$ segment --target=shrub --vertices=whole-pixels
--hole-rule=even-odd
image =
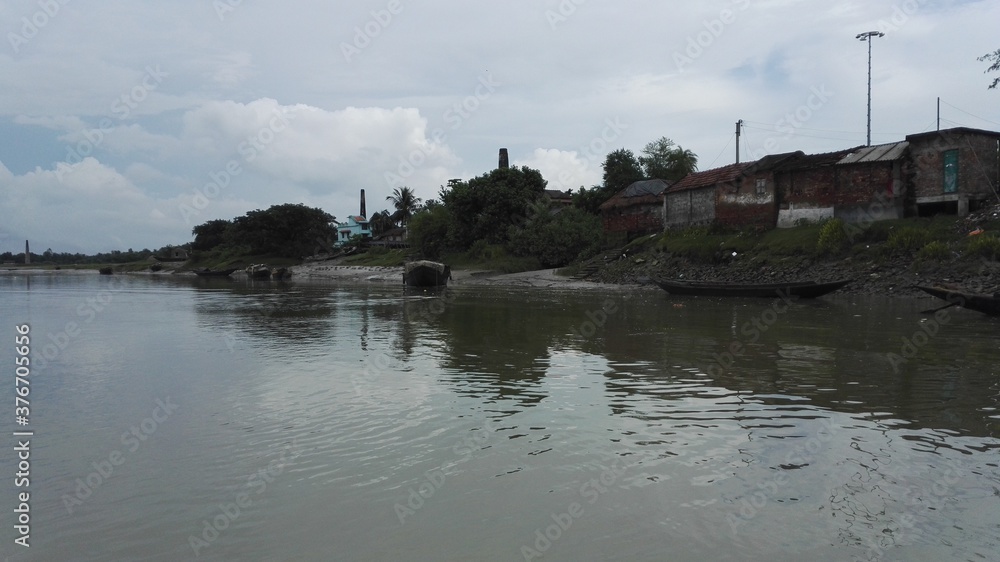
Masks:
[[[822,255],[824,254],[837,255],[842,253],[848,248],[850,244],[845,227],[845,223],[841,219],[835,218],[824,223],[821,229],[817,245],[817,252]]]
[[[897,251],[912,252],[918,251],[929,243],[929,233],[924,229],[908,226],[892,231],[888,238],[888,246],[892,249]]]
[[[944,261],[950,257],[950,251],[948,247],[944,242],[938,241],[934,241],[925,245],[918,253],[918,258],[924,260]]]
[[[972,238],[969,242],[966,248],[967,255],[984,258],[996,261],[1000,258],[1000,239],[989,235],[980,235]]]

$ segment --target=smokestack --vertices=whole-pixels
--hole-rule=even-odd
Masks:
[[[360,193],[360,216],[367,218],[366,208],[365,195],[365,190],[361,188]]]
[[[500,148],[499,151],[499,166],[498,164],[499,169],[508,169],[509,167],[508,152],[507,148]]]
[[[31,263],[30,253],[28,240],[26,240],[25,245],[25,262],[24,262],[26,265]]]

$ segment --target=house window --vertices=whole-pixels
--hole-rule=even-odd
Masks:
[[[756,179],[756,195],[766,195],[766,179]]]
[[[949,150],[943,153],[943,191],[946,193],[953,193],[957,191],[958,177],[958,150]]]

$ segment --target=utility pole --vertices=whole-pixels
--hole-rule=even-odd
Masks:
[[[740,161],[740,146],[741,126],[743,122],[741,119],[736,122],[736,163],[738,164]]]
[[[872,61],[871,41],[872,37],[882,37],[886,34],[882,32],[876,31],[869,31],[857,35],[856,38],[862,41],[868,41],[868,102],[867,125],[867,146],[871,146],[871,59]]]

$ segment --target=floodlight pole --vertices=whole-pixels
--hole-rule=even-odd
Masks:
[[[871,41],[872,37],[883,37],[885,33],[877,31],[869,31],[857,35],[856,38],[862,41],[867,41],[868,45],[868,82],[867,105],[867,142],[866,146],[871,146],[871,62],[872,58]]]

